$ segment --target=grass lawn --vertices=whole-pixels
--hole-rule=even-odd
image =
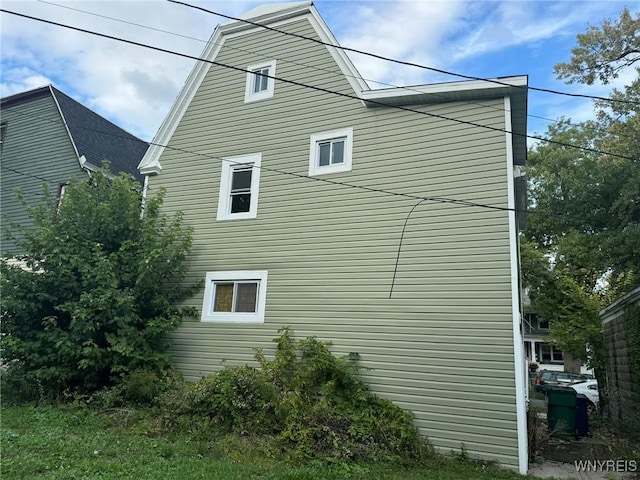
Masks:
[[[385,464],[347,465],[292,464],[266,457],[239,441],[192,441],[186,436],[169,439],[152,433],[146,412],[124,411],[106,414],[97,414],[91,410],[66,407],[4,406],[1,411],[0,438],[2,450],[1,479],[173,479],[257,480],[262,479],[302,480],[363,479],[443,480],[474,479],[482,480],[535,478],[521,476],[511,471],[499,469],[495,466],[459,460],[443,456],[426,466],[407,468]]]

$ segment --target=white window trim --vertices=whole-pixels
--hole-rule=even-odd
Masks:
[[[247,103],[266,99],[274,96],[274,91],[275,81],[274,77],[276,72],[276,59],[270,61],[251,65],[247,67],[245,95],[244,102]],[[255,77],[253,71],[264,68],[269,68],[269,78],[267,78],[267,90],[255,93],[253,91],[253,81]]]
[[[249,323],[264,323],[266,299],[268,270],[257,270],[255,271],[223,271],[207,272],[201,317],[201,322]],[[215,282],[230,281],[245,281],[247,280],[254,280],[258,282],[257,297],[257,307],[255,313],[217,312],[213,312],[215,286]]]
[[[352,171],[353,128],[352,127],[310,135],[309,169],[308,176],[314,176],[342,172]],[[343,163],[324,166],[319,166],[318,161],[319,143],[341,137],[345,137],[344,159]]]
[[[217,217],[218,221],[226,220],[247,219],[256,218],[257,214],[261,165],[261,153],[222,158],[222,162]],[[248,212],[230,213],[231,207],[231,191],[233,166],[244,164],[253,164],[251,183],[251,193],[250,208]]]

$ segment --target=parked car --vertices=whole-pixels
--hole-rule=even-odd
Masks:
[[[575,390],[578,394],[582,394],[586,396],[588,400],[587,410],[592,411],[596,409],[599,402],[599,395],[598,384],[597,380],[587,380],[582,382],[570,385],[571,388]]]
[[[547,386],[552,385],[569,386],[576,383],[584,382],[593,378],[591,374],[580,374],[568,372],[545,370],[541,370],[536,377],[535,386],[535,391],[540,392],[545,392]]]

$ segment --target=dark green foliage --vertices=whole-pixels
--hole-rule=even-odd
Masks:
[[[338,358],[331,354],[327,344],[311,337],[295,342],[288,329],[284,329],[281,336],[275,340],[278,345],[274,359],[268,360],[260,351],[256,355],[260,369],[249,366],[227,368],[216,375],[168,392],[159,398],[159,405],[164,414],[165,427],[190,431],[195,436],[207,436],[231,433],[262,435],[269,439],[269,447],[293,459],[318,459],[337,462],[356,460],[417,460],[433,453],[427,441],[420,437],[411,415],[387,400],[379,398],[372,394],[357,374],[359,368],[346,358]]]
[[[526,172],[529,182],[530,209],[537,213],[528,215],[522,250],[523,284],[530,290],[531,310],[550,322],[551,341],[562,350],[590,363],[601,381],[606,356],[599,310],[640,284],[640,140],[640,76],[638,47],[640,23],[638,14],[624,9],[616,21],[604,20],[601,26],[590,26],[585,33],[579,35],[570,62],[556,64],[556,75],[571,82],[608,84],[624,72],[630,74],[621,90],[613,89],[609,97],[617,102],[595,101],[593,119],[576,124],[565,118],[548,127],[546,137],[556,143],[538,143],[529,150]],[[566,144],[592,149],[579,151]]]
[[[637,304],[628,304],[624,310],[624,327],[628,352],[629,370],[632,376],[633,384],[635,388],[630,394],[628,401],[629,407],[625,409],[625,420],[622,425],[624,431],[633,439],[637,442],[640,442],[640,306]]]
[[[198,430],[200,434],[206,437],[232,432],[244,432],[248,430],[252,435],[272,431],[277,423],[275,419],[275,410],[277,395],[277,389],[262,372],[249,366],[226,368],[215,376],[205,377],[199,381],[191,384],[183,383],[161,396],[158,401],[165,426],[172,428],[184,428]]]
[[[181,215],[170,217],[159,213],[163,192],[147,200],[143,217],[139,185],[130,177],[123,174],[110,180],[106,167],[92,175],[91,181],[72,180],[59,204],[45,192],[42,202],[35,206],[23,205],[35,222],[35,227],[22,232],[20,246],[23,253],[19,258],[29,269],[12,266],[3,260],[0,265],[2,276],[2,358],[11,365],[7,373],[3,375],[3,390],[23,398],[60,397],[63,393],[84,394],[115,384],[124,374],[136,371],[159,372],[169,366],[167,334],[176,328],[187,311],[172,306],[189,291],[180,287],[185,276],[185,260],[191,245],[191,229],[183,227]]]

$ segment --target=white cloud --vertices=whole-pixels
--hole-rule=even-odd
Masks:
[[[0,93],[3,97],[14,93],[50,83],[133,133],[148,139],[152,138],[171,105],[194,63],[192,60],[10,15],[2,14],[2,55],[3,69]],[[3,7],[10,10],[154,46],[195,56],[199,55],[220,18],[203,12],[162,1],[96,1],[60,2],[61,6],[32,1],[4,1]],[[214,10],[221,5],[215,2],[208,5]],[[240,1],[234,8],[246,9]]]
[[[422,65],[440,65],[440,48],[447,35],[459,25],[458,19],[465,7],[464,2],[451,1],[449,2],[377,2],[354,7],[349,14],[350,21],[343,27],[346,31],[339,39],[344,46]],[[395,85],[406,85],[423,83],[428,75],[424,69],[403,66],[357,54],[349,54],[365,79],[375,79]]]
[[[472,65],[480,64],[490,58],[489,72],[505,66],[487,55],[512,51],[516,47],[535,52],[541,60],[567,61],[577,32],[584,32],[588,23],[600,24],[603,18],[616,17],[624,4],[620,2],[432,1],[318,1],[317,7],[342,45],[445,70],[469,73]],[[169,109],[194,63],[190,60],[16,17],[2,13],[0,97],[50,83],[132,132],[146,139],[152,138]],[[217,23],[226,23],[225,19],[186,7],[159,0],[133,1],[101,0],[56,1],[68,8],[30,0],[3,0],[3,8],[197,56]],[[407,85],[447,80],[453,78],[362,56],[350,55],[364,77],[395,85]],[[238,15],[268,1],[193,1],[211,10]],[[531,84],[569,91],[609,92],[610,87],[563,86],[549,73],[531,78]],[[563,103],[553,96],[546,96],[539,101],[530,103],[531,113],[556,118]],[[518,54],[508,59],[505,53],[504,58],[510,73],[528,73],[538,66],[519,62]],[[560,51],[550,50],[546,41],[562,39],[568,46]],[[128,22],[114,21],[103,17],[113,17]],[[91,11],[91,15],[76,10]]]
[[[3,69],[2,76],[2,97],[7,96],[38,88],[52,83],[51,79],[40,74],[26,67],[17,67],[15,68],[11,68]]]

